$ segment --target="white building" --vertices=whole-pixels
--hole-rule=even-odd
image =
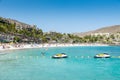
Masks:
[[[92,33],[91,36],[104,36],[109,37],[110,35],[110,33]]]

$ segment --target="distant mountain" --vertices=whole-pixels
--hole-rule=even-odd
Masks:
[[[102,28],[95,30],[81,33],[72,33],[75,35],[82,36],[89,35],[95,33],[109,33],[113,34],[119,32],[120,32],[120,25],[113,25],[115,26],[111,26]]]

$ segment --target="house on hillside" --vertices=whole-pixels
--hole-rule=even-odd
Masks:
[[[110,35],[110,33],[91,33],[91,36],[104,36],[109,37]]]

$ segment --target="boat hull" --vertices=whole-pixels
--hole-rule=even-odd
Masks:
[[[94,56],[94,58],[110,58],[110,56],[106,57],[100,57]]]
[[[110,58],[111,56],[107,54],[102,55],[102,56],[98,54],[99,55],[95,55],[94,58]]]
[[[67,58],[69,57],[67,56],[59,57],[53,56],[51,57],[55,59]]]

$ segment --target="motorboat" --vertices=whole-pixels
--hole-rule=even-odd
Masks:
[[[60,53],[53,55],[52,58],[67,58],[68,56],[64,53]]]
[[[102,53],[95,55],[94,58],[110,58],[111,56],[107,53]]]

